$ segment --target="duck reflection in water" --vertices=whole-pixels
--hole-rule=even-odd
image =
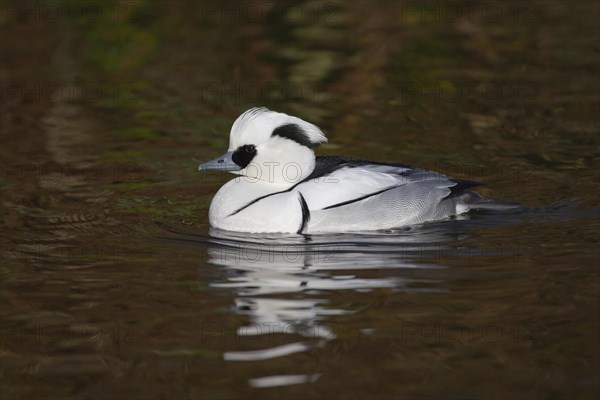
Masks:
[[[432,224],[407,230],[384,233],[365,233],[295,236],[275,234],[238,234],[211,228],[207,251],[209,263],[225,267],[227,271],[227,281],[212,283],[213,287],[236,289],[235,312],[249,317],[251,324],[238,328],[238,335],[243,336],[278,333],[287,334],[298,334],[309,338],[334,339],[336,334],[324,323],[332,316],[349,313],[353,311],[327,307],[331,292],[342,293],[350,290],[365,291],[383,288],[399,291],[438,291],[435,287],[438,280],[427,277],[429,271],[445,268],[426,260],[435,259],[441,252],[454,251],[446,244],[452,240],[457,240],[466,234],[456,229],[456,224]]]

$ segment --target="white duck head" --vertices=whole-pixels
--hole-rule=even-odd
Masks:
[[[313,149],[327,140],[322,131],[316,126],[299,118],[282,113],[271,111],[265,108],[252,108],[240,115],[234,123],[231,130],[229,148],[226,154],[211,161],[201,164],[198,169],[202,171],[228,171],[261,182],[290,186],[309,176],[315,166],[315,157]]]

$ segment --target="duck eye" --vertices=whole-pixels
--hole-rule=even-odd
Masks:
[[[233,162],[242,168],[245,168],[252,160],[256,155],[256,145],[244,145],[239,147],[233,152],[232,157]]]

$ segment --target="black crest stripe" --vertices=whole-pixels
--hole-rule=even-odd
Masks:
[[[290,123],[288,124],[282,125],[273,130],[271,136],[278,136],[292,140],[301,145],[311,148],[317,147],[319,145],[312,142],[306,132],[297,124]]]

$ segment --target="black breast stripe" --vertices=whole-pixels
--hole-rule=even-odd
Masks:
[[[343,202],[339,203],[323,208],[323,210],[325,210],[339,207],[354,203],[368,198],[374,196],[378,195],[385,192],[396,188],[401,186],[403,185],[398,185],[390,187],[389,187],[379,191],[372,193],[366,195],[358,198]]]
[[[230,217],[237,214],[255,203],[268,197],[278,194],[284,193],[290,191],[288,190],[284,190],[286,191],[282,191],[273,193],[259,197],[251,201],[250,202],[231,213],[228,217]]]
[[[299,199],[301,207],[302,213],[302,221],[300,226],[297,232],[299,234],[301,234],[306,227],[307,225],[310,220],[310,211],[306,202],[302,194],[302,193],[299,192]]]

